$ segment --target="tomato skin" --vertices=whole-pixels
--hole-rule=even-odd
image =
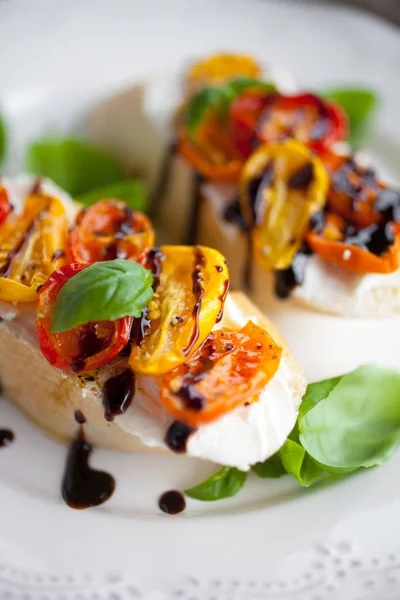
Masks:
[[[254,149],[257,144],[280,141],[290,138],[296,139],[317,152],[347,137],[348,129],[347,117],[343,110],[333,102],[324,100],[313,94],[307,93],[289,96],[275,93],[271,93],[263,96],[250,92],[242,95],[233,101],[230,113],[231,126],[236,146],[243,156],[248,157]]]
[[[53,309],[59,292],[71,277],[89,265],[85,264],[72,263],[62,267],[53,273],[39,291],[36,304],[37,314],[36,328],[41,352],[49,363],[53,366],[68,372],[79,372],[88,371],[107,364],[126,346],[129,340],[133,317],[127,317],[112,321],[93,322],[65,332],[55,333],[50,332]],[[82,348],[82,341],[89,340],[92,344]],[[98,350],[91,354],[90,349]],[[105,335],[97,336],[98,332]]]
[[[385,253],[380,256],[371,252],[365,248],[346,242],[345,235],[346,222],[340,216],[329,213],[326,216],[326,223],[322,232],[309,232],[307,235],[307,240],[312,250],[325,260],[349,271],[362,275],[370,273],[388,273],[396,271],[400,265],[400,224],[394,223],[392,225],[394,237],[394,242]]]
[[[83,263],[110,260],[117,258],[136,259],[147,247],[151,247],[154,243],[154,232],[150,221],[147,216],[142,213],[132,211],[123,201],[112,199],[100,201],[89,207],[82,210],[76,217],[76,225],[69,231],[67,245],[69,255],[73,261]]]
[[[220,318],[229,286],[229,274],[224,257],[216,250],[199,246],[170,246],[166,245],[151,250],[139,259],[141,264],[153,272],[154,280],[154,295],[145,312],[143,320],[144,335],[139,331],[136,337],[136,323],[134,324],[132,349],[129,362],[133,371],[148,375],[160,375],[185,362],[188,358],[206,338]]]
[[[67,214],[64,205],[58,198],[39,193],[31,193],[26,198],[22,214],[11,214],[0,228],[0,300],[7,302],[35,302],[37,288],[45,282],[50,274],[65,262],[65,249],[67,230]]]
[[[211,422],[245,403],[254,400],[277,371],[283,351],[265,330],[250,321],[239,331],[233,331],[224,327],[211,333],[204,343],[188,361],[164,375],[161,382],[160,398],[162,403],[173,417],[192,427]]]
[[[12,211],[12,206],[9,200],[8,194],[6,189],[5,188],[0,186],[0,226],[6,220],[8,216]]]
[[[394,213],[389,218],[385,210],[380,210],[380,205],[384,195],[391,195],[390,206],[386,201],[386,207],[396,211],[396,205],[400,207],[400,193],[392,189],[378,178],[372,168],[361,166],[352,155],[337,154],[325,149],[320,155],[328,171],[330,178],[330,186],[328,194],[328,204],[330,211],[354,223],[361,228],[394,219]]]
[[[261,145],[247,160],[242,170],[239,189],[242,214],[251,228],[254,257],[260,265],[269,270],[284,269],[289,267],[302,244],[309,225],[309,221],[313,214],[324,209],[329,182],[326,170],[321,160],[305,146],[295,139]],[[304,172],[307,180],[300,185],[295,178]]]

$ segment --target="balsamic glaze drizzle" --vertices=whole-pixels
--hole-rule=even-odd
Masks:
[[[68,453],[66,465],[62,483],[62,496],[67,505],[75,509],[83,509],[99,505],[107,501],[113,493],[115,488],[115,479],[108,473],[92,469],[89,465],[89,460],[92,450],[92,445],[86,441],[82,424],[79,428],[76,438],[72,442]]]
[[[74,372],[85,370],[85,363],[86,359],[100,352],[110,344],[112,333],[104,337],[98,337],[98,324],[94,322],[89,322],[80,334],[78,341],[79,345],[79,349],[77,354],[71,361],[72,368]]]
[[[126,370],[117,375],[110,378],[105,382],[103,389],[103,404],[105,411],[105,419],[108,421],[113,421],[115,417],[124,413],[130,406],[134,397],[135,391],[135,374],[129,369]]]
[[[0,448],[9,446],[14,440],[15,436],[13,432],[11,430],[7,429],[0,429]]]
[[[170,450],[176,453],[185,453],[187,449],[187,443],[188,439],[191,434],[195,429],[188,426],[184,423],[180,421],[174,421],[169,427],[166,433],[165,441],[167,445]]]
[[[167,514],[171,515],[175,515],[181,513],[185,509],[186,505],[185,499],[181,492],[175,490],[171,490],[162,494],[159,499],[158,504],[161,511]]]
[[[183,354],[188,355],[193,348],[199,337],[199,316],[205,291],[203,287],[203,283],[202,270],[205,266],[205,258],[200,246],[195,246],[194,251],[195,260],[194,261],[194,268],[192,273],[193,287],[193,293],[196,299],[196,302],[193,309],[192,314],[194,321],[193,331],[187,347],[183,349]]]

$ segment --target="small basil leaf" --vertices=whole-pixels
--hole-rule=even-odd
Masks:
[[[91,321],[114,320],[127,316],[139,317],[143,308],[147,305],[153,295],[152,283],[153,279],[151,272],[134,261],[122,260],[117,260],[95,263],[73,276],[62,288],[57,298],[53,312],[51,332],[62,332]]]
[[[265,82],[255,79],[242,76],[239,76],[222,86],[207,86],[203,88],[192,97],[186,109],[185,118],[189,131],[194,132],[205,116],[208,110],[215,107],[223,118],[233,100],[243,92],[249,89],[258,89],[267,93],[276,91],[276,86],[269,82]]]
[[[75,197],[76,201],[85,206],[89,206],[100,200],[110,198],[122,200],[126,202],[133,210],[138,211],[145,212],[147,207],[147,201],[143,183],[137,179],[127,179],[104,187],[98,188]]]
[[[391,457],[400,440],[400,374],[391,370],[375,366],[365,365],[342,377],[337,384],[324,399],[299,418],[300,443],[313,459],[327,468],[355,470],[383,464]]]
[[[258,476],[262,478],[278,478],[288,473],[282,463],[279,453],[275,454],[262,463],[258,463],[252,466],[252,471]]]
[[[349,143],[353,146],[357,147],[361,146],[369,132],[370,124],[379,103],[378,95],[373,90],[365,88],[344,87],[327,90],[324,94],[327,99],[331,99],[342,107],[348,116],[350,129],[349,134]]]
[[[2,163],[4,159],[6,154],[7,138],[6,128],[4,120],[0,114],[0,164]]]
[[[27,149],[25,159],[27,171],[39,175],[48,177],[74,197],[104,186],[119,182],[125,178],[125,173],[116,159],[106,151],[90,144],[74,139],[45,139],[31,143]]]
[[[224,96],[222,88],[214,86],[205,86],[190,99],[185,111],[185,119],[188,129],[192,132],[196,129],[203,119],[205,115],[211,108],[216,106],[220,103]]]
[[[327,397],[330,393],[336,386],[342,378],[341,375],[333,378],[325,380],[320,382],[309,384],[303,397],[299,411],[299,419],[303,416],[311,409],[322,400]]]
[[[232,467],[224,467],[216,473],[200,484],[185,491],[186,495],[193,498],[204,501],[214,501],[235,496],[243,486],[247,477],[247,473]]]
[[[282,462],[284,469],[295,478],[302,487],[308,487],[311,485],[321,477],[324,471],[322,467],[316,464],[301,445],[301,444],[291,439],[287,439],[283,446],[279,451],[279,456]]]

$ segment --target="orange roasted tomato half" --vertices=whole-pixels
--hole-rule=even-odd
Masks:
[[[135,212],[122,201],[113,199],[102,200],[91,206],[82,210],[76,217],[76,223],[69,233],[68,238],[68,253],[73,261],[82,263],[112,260],[117,258],[128,259],[136,259],[147,247],[151,247],[154,242],[154,232],[150,221],[147,216],[139,212]]]
[[[112,321],[91,322],[61,333],[50,333],[53,310],[59,293],[69,279],[89,265],[72,263],[62,267],[53,273],[38,293],[36,306],[37,310],[37,317],[36,326],[41,352],[51,365],[68,372],[77,372],[88,371],[107,364],[128,344],[132,322],[132,317],[127,317]]]
[[[162,246],[146,253],[141,261],[144,266],[152,271],[154,279],[154,295],[148,306],[144,309],[142,319],[135,320],[132,332],[133,343],[129,363],[134,372],[152,375],[160,375],[185,362],[205,339],[222,316],[225,300],[229,287],[229,275],[224,257],[216,250],[200,246]]]
[[[209,335],[203,344],[187,362],[169,372],[162,378],[160,395],[162,403],[173,417],[184,422],[192,428],[212,421],[246,402],[254,401],[277,370],[281,359],[282,350],[264,329],[249,321],[239,332],[224,328],[217,330]]]
[[[195,136],[191,133],[183,122],[178,122],[177,129],[177,138],[178,152],[189,165],[206,179],[217,183],[228,184],[234,184],[238,182],[244,160],[234,145],[231,134],[214,109],[210,109],[196,129]]]
[[[390,188],[383,182],[378,179],[375,172],[372,168],[363,166],[352,155],[340,155],[326,150],[320,155],[328,171],[330,178],[330,186],[328,194],[328,206],[331,211],[354,223],[360,227],[366,227],[373,224],[386,222],[391,220],[400,221],[400,192]]]
[[[307,240],[312,250],[324,259],[349,271],[360,274],[375,273],[389,273],[397,270],[400,265],[400,224],[391,222],[380,225],[375,224],[365,228],[357,230],[355,226],[348,223],[338,215],[327,213],[324,227],[321,232],[312,231],[308,233]]]
[[[241,54],[222,53],[210,56],[193,64],[188,71],[186,79],[186,90],[189,94],[194,92],[206,85],[220,85],[238,76],[242,76],[252,78],[259,78],[261,74],[261,69],[258,63],[252,57]]]
[[[59,199],[40,193],[33,193],[27,196],[22,214],[11,213],[8,217],[0,226],[0,300],[8,302],[35,302],[37,287],[43,284],[52,272],[65,262],[65,250],[67,231],[67,215],[65,207]]]

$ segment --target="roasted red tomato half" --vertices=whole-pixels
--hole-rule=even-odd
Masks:
[[[263,96],[255,91],[243,94],[233,101],[230,111],[230,119],[232,132],[236,146],[245,157],[249,156],[259,143],[281,141],[289,138],[293,138],[317,151],[347,137],[348,127],[347,116],[339,106],[330,101],[324,100],[315,95],[308,93],[290,96],[272,93]]]
[[[12,210],[12,206],[9,200],[9,197],[6,189],[0,185],[0,225],[5,221]]]
[[[366,227],[373,224],[400,220],[400,192],[390,188],[384,183],[378,179],[375,172],[372,168],[363,166],[351,155],[339,155],[327,150],[320,155],[328,171],[330,179],[330,186],[328,194],[328,205],[331,211],[361,227]]]
[[[281,349],[264,329],[250,321],[239,331],[234,331],[224,328],[211,333],[206,340],[187,362],[177,367],[163,376],[161,383],[160,399],[170,414],[192,427],[196,427],[214,420],[246,402],[257,400],[259,394],[278,369],[282,353]]]
[[[88,371],[107,364],[126,346],[129,339],[132,322],[132,317],[127,317],[113,321],[107,321],[91,322],[68,331],[59,333],[50,333],[53,309],[58,295],[61,289],[72,276],[89,265],[73,263],[64,266],[53,273],[40,290],[37,297],[37,319],[36,323],[39,342],[41,351],[50,364],[65,371],[72,372]]]
[[[113,199],[102,200],[91,206],[82,210],[77,216],[75,225],[71,230],[68,237],[68,252],[73,261],[82,263],[112,260],[117,258],[130,259],[135,259],[147,248],[154,244],[154,232],[150,221],[147,216],[139,212],[135,212],[122,201]]]

